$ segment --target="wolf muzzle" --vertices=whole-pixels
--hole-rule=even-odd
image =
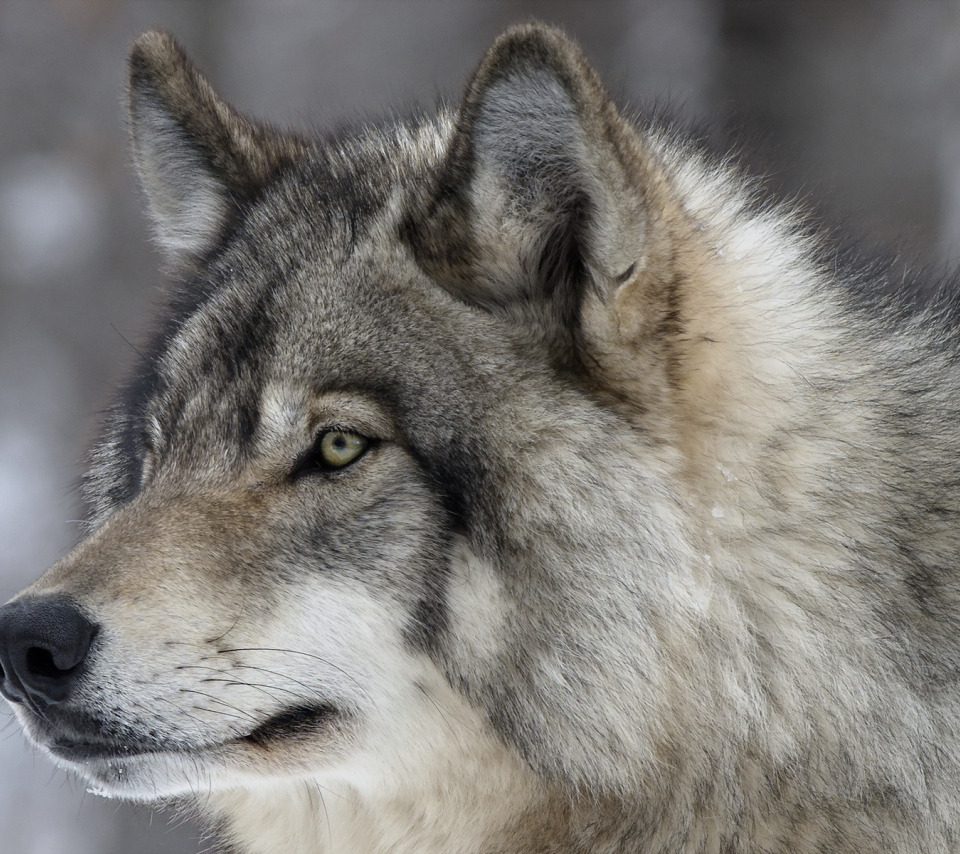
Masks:
[[[61,703],[68,699],[84,669],[84,663],[99,626],[87,619],[69,598],[58,596],[29,597],[11,602],[0,608],[0,693],[11,702],[25,705],[39,713],[48,706]]]

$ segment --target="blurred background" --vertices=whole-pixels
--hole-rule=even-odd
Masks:
[[[953,0],[340,0],[0,0],[0,601],[6,600],[73,544],[80,512],[73,484],[112,387],[123,374],[162,286],[127,154],[123,104],[125,51],[140,30],[159,25],[174,32],[223,94],[243,110],[277,123],[321,128],[387,110],[453,98],[489,41],[507,24],[533,15],[563,26],[581,42],[618,99],[634,106],[667,100],[718,143],[731,142],[774,189],[814,204],[826,223],[842,228],[870,248],[886,247],[903,273],[924,265],[942,273],[960,255],[960,4]],[[6,854],[193,854],[211,847],[196,827],[172,814],[97,799],[27,746],[6,706],[0,702],[0,849]]]

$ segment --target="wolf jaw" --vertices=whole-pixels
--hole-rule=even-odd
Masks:
[[[510,854],[947,852],[960,845],[960,772],[956,558],[960,545],[955,424],[956,338],[947,305],[901,314],[839,281],[797,214],[759,201],[737,173],[663,127],[626,122],[577,48],[555,30],[528,24],[504,33],[479,65],[456,112],[331,140],[308,140],[252,123],[221,101],[167,34],[146,33],[131,52],[131,130],[139,172],[176,287],[170,310],[127,393],[109,417],[86,483],[91,535],[0,614],[2,688],[39,744],[54,745],[57,720],[86,714],[109,744],[158,744],[168,751],[73,763],[106,793],[144,799],[192,794],[237,850]],[[367,451],[342,468],[300,464],[327,431],[363,437]],[[41,608],[97,630],[65,640],[42,627]]]

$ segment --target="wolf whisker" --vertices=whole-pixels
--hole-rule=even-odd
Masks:
[[[363,685],[351,674],[343,668],[336,665],[319,655],[300,650],[282,648],[260,647],[245,647],[244,648],[224,649],[219,652],[224,653],[249,652],[261,652],[303,656],[317,661],[346,677],[363,691]]]
[[[185,694],[193,694],[204,697],[211,701],[228,709],[235,714],[230,715],[242,719],[247,719],[257,724],[261,722],[252,714],[242,709],[236,707],[211,694],[196,689],[184,688],[180,688],[178,693]],[[216,714],[227,714],[217,710]],[[212,712],[215,710],[205,709],[203,710]]]

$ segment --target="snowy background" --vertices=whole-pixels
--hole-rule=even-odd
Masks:
[[[597,0],[528,2],[489,0],[0,0],[0,602],[16,592],[73,544],[79,511],[73,483],[111,387],[123,374],[161,284],[128,160],[123,114],[124,52],[135,33],[159,25],[174,32],[226,97],[244,110],[282,124],[327,126],[338,121],[454,95],[488,43],[506,24],[534,15],[563,25],[580,40],[615,94],[629,103],[668,99],[694,120],[731,135],[773,186],[792,196],[815,199],[827,223],[841,224],[872,246],[889,246],[904,270],[923,263],[939,270],[960,256],[960,2],[950,0],[820,0],[761,2],[742,0]],[[174,816],[96,799],[28,747],[0,701],[0,849],[6,854],[195,854],[211,845]]]

